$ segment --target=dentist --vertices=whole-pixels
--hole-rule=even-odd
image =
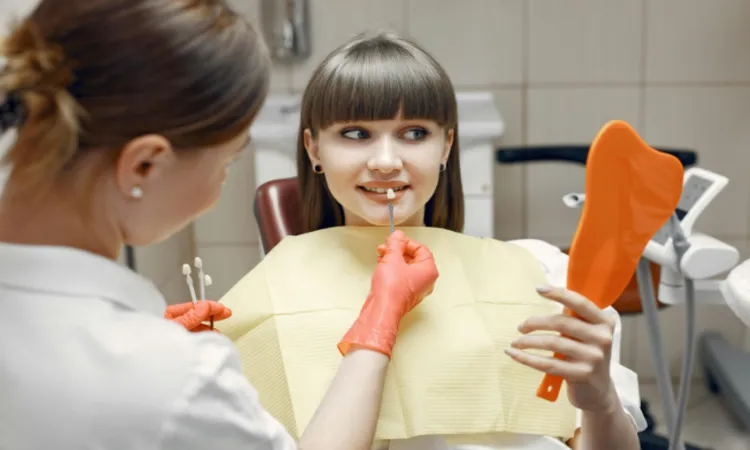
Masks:
[[[0,133],[14,129],[16,138],[2,162],[12,170],[0,200],[0,362],[0,448],[17,450],[38,449],[179,450],[208,449],[369,449],[377,421],[384,378],[400,319],[428,293],[439,275],[429,250],[398,232],[389,237],[361,314],[338,346],[349,349],[320,408],[298,444],[260,405],[256,393],[243,376],[233,343],[215,332],[188,333],[209,316],[226,317],[231,313],[216,302],[200,302],[195,308],[170,308],[152,284],[115,262],[123,244],[144,245],[161,241],[188,224],[217,201],[229,166],[247,145],[247,132],[267,94],[270,64],[267,51],[257,33],[221,0],[41,0],[35,10],[7,34],[0,53],[5,63],[0,70]]]

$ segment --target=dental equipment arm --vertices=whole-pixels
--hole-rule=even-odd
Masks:
[[[685,172],[683,180],[683,191],[678,207],[670,221],[658,231],[648,244],[636,271],[641,299],[652,349],[652,356],[657,376],[657,380],[670,437],[670,450],[685,448],[681,438],[696,345],[695,304],[695,280],[703,281],[726,272],[736,265],[739,259],[739,253],[735,248],[708,236],[691,231],[697,218],[728,182],[726,177],[698,168],[691,168]],[[660,325],[649,265],[650,260],[662,266],[659,294],[660,301],[667,304],[678,302],[678,297],[684,297],[686,309],[686,353],[683,363],[681,381],[677,404],[673,396],[673,389],[663,348]],[[727,301],[734,312],[746,322],[750,322],[749,296],[743,301],[736,301],[737,296],[731,296],[732,274],[724,284],[722,291],[728,295]]]

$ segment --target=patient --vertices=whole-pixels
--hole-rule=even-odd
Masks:
[[[566,447],[593,449],[639,449],[636,428],[644,428],[636,375],[619,364],[620,322],[615,310],[600,311],[583,297],[565,290],[567,256],[547,243],[531,240],[504,242],[462,235],[464,211],[459,162],[459,135],[455,92],[445,70],[419,46],[391,34],[356,39],[333,51],[314,72],[303,95],[297,159],[305,234],[284,239],[221,300],[235,313],[221,329],[238,346],[247,376],[258,391],[262,404],[295,435],[301,434],[330,382],[341,357],[336,346],[360,310],[389,222],[386,188],[395,190],[394,216],[397,227],[431,249],[441,275],[432,294],[402,320],[384,391],[375,447],[386,449],[553,449]],[[535,393],[544,373],[560,375],[568,381],[555,404],[536,398]],[[583,320],[561,315],[563,306],[575,311]],[[553,351],[567,355],[566,361],[550,358]]]

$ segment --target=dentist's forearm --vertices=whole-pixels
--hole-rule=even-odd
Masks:
[[[573,450],[599,450],[603,449],[614,450],[640,450],[640,445],[636,429],[631,419],[622,407],[618,400],[613,408],[604,412],[590,412],[584,411],[579,435],[572,446]]]
[[[383,387],[389,361],[386,355],[373,351],[361,349],[351,351],[343,360],[335,377],[318,410],[299,441],[299,449],[304,450],[371,450],[382,398]]]

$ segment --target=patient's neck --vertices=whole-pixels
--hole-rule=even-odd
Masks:
[[[344,224],[347,226],[389,226],[387,222],[383,224],[374,224],[357,215],[345,210],[344,213]],[[396,226],[403,227],[413,227],[424,226],[424,207],[410,217],[403,221],[396,223]]]

